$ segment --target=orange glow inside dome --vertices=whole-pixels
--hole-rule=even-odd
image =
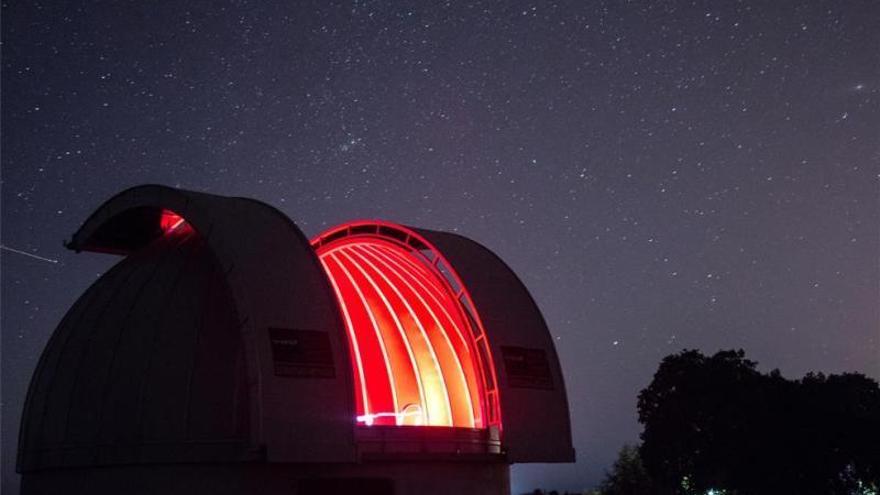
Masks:
[[[462,291],[455,291],[436,265],[410,245],[376,235],[350,235],[321,244],[320,236],[313,243],[337,297],[349,338],[356,393],[357,423],[363,425],[432,426],[481,428],[497,423],[497,398],[494,391],[494,376],[485,376],[482,359],[491,359],[483,334],[473,328],[477,323],[467,315],[461,301]]]

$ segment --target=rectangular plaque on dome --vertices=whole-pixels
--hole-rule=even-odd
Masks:
[[[328,333],[323,331],[270,328],[269,331],[274,367],[275,376],[309,378],[335,378],[335,371],[330,340]]]
[[[517,388],[531,388],[553,390],[554,386],[549,363],[545,350],[510,346],[501,346],[502,355],[509,386]]]

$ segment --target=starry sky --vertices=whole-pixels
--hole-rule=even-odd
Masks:
[[[636,395],[650,380],[662,356],[684,349],[742,348],[765,369],[778,368],[789,378],[811,371],[856,371],[880,377],[880,2],[866,1],[448,2],[315,1],[57,2],[32,1],[2,3],[2,471],[4,488],[18,484],[13,468],[18,425],[25,389],[41,349],[63,314],[85,288],[117,261],[113,256],[69,253],[61,246],[91,211],[112,194],[135,184],[158,183],[220,194],[250,196],[280,208],[309,235],[350,218],[377,218],[468,235],[496,251],[521,276],[543,311],[557,344],[567,382],[578,463],[513,467],[513,493],[535,488],[584,489],[598,482],[623,443],[637,440]]]

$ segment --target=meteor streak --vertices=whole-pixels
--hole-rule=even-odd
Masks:
[[[24,251],[9,247],[5,245],[0,245],[0,249],[4,250],[25,256],[42,261],[54,264],[58,264],[60,262],[57,260],[44,257]]]

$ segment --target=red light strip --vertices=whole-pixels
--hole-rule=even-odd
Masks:
[[[443,302],[427,289],[425,285],[431,285],[431,279],[418,276],[417,272],[412,265],[419,262],[407,259],[395,252],[381,248],[370,245],[364,247],[373,251],[387,262],[386,265],[404,274],[412,281],[422,288],[422,294],[427,294],[435,309],[438,308],[447,325],[442,324],[437,316],[438,311],[433,311],[432,314],[448,345],[453,348],[459,368],[466,381],[469,399],[468,404],[469,413],[475,427],[482,427],[484,423],[481,412],[480,397],[482,388],[478,379],[479,372],[475,370],[475,362],[471,352],[469,341],[465,336],[461,329],[465,324],[460,318],[459,311],[454,307],[449,307],[453,301],[447,296]],[[446,330],[450,327],[454,329],[458,338],[456,344],[451,341]],[[459,315],[459,319],[454,318],[452,314]],[[392,258],[401,258],[401,262]],[[423,298],[419,297],[420,301],[425,302]],[[417,295],[420,292],[413,290]]]
[[[183,233],[189,233],[192,229],[182,216],[170,210],[162,210],[159,222],[159,226],[162,231],[166,235],[176,231]]]
[[[481,405],[483,387],[479,378],[481,373],[476,369],[478,357],[471,353],[471,346],[477,344],[470,339],[470,331],[463,332],[461,328],[468,328],[464,321],[457,301],[447,295],[440,301],[429,291],[424,292],[439,306],[444,317],[449,325],[445,328],[453,328],[458,338],[454,346],[464,368],[467,379],[468,388],[471,392],[470,396],[472,409],[475,413],[475,426],[480,427],[485,426],[482,416],[483,409]],[[424,287],[438,281],[431,278],[420,278],[412,271],[419,262],[405,258],[399,254],[389,251],[389,260],[405,273],[409,273],[420,286]],[[399,258],[401,262],[391,259],[392,257]]]
[[[349,334],[357,395],[357,423],[367,425],[419,425],[482,428],[492,425],[500,427],[494,374],[490,353],[477,316],[468,306],[469,297],[461,284],[456,275],[437,251],[416,234],[402,227],[380,222],[351,223],[313,239],[313,244],[332,283]],[[486,368],[480,363],[488,359]]]
[[[436,347],[427,332],[420,316],[410,303],[410,298],[404,296],[400,287],[391,280],[392,272],[387,273],[378,267],[369,257],[365,256],[353,245],[349,245],[345,249],[358,257],[370,267],[387,285],[405,309],[397,312],[404,327],[409,334],[408,339],[411,347],[414,351],[414,356],[419,362],[419,373],[424,392],[427,409],[427,423],[452,426],[452,408],[445,376],[441,366]],[[409,322],[415,323],[415,327],[412,326]]]
[[[457,313],[454,308],[447,309],[447,304],[442,303],[435,293],[439,294],[440,298],[449,297],[440,292],[442,289],[438,287],[435,278],[415,261],[403,256],[397,252],[384,246],[379,247],[370,245],[369,248],[374,250],[396,266],[401,270],[411,273],[414,271],[421,273],[421,278],[413,273],[413,280],[423,288],[425,292],[439,307],[451,325],[455,330],[466,352],[470,355],[470,349],[461,328],[465,324],[459,319],[454,318],[449,312]]]
[[[412,387],[401,386],[397,387],[398,397],[404,395],[404,410],[411,404],[426,405],[425,389],[422,380],[422,374],[405,329],[401,323],[397,312],[382,289],[363,267],[354,259],[341,249],[336,249],[360,274],[382,302],[382,307],[372,303],[370,307],[373,314],[378,319],[383,319],[387,323],[379,325],[387,344],[392,325],[387,324],[388,319],[385,314],[389,316],[400,337],[399,342],[402,346],[392,347],[388,354],[390,367],[401,372],[392,371],[392,376],[398,381],[405,377],[411,376],[415,378],[417,397],[412,397]],[[428,418],[415,418],[415,424],[431,424],[429,412],[422,408]],[[402,363],[404,357],[408,357],[411,367],[409,372]],[[402,347],[405,351],[405,356],[398,350]],[[396,409],[394,413],[402,413],[401,409]]]
[[[418,338],[411,339],[414,348],[421,351],[415,355],[428,364],[422,368],[422,382],[426,385],[425,397],[427,401],[429,424],[436,423],[452,426],[453,422],[452,409],[452,402],[449,396],[449,387],[447,383],[445,368],[450,368],[448,356],[441,355],[435,341],[437,333],[446,334],[441,330],[428,332],[425,327],[426,316],[423,311],[417,311],[412,303],[411,292],[409,297],[403,296],[403,288],[394,283],[390,278],[396,275],[393,271],[380,269],[377,265],[360,251],[353,243],[348,248],[367,263],[388,285],[406,309],[406,313],[412,316],[411,320],[419,331]],[[424,357],[425,349],[430,359]],[[453,352],[452,360],[456,359]],[[441,364],[442,360],[446,365]]]
[[[391,406],[395,412],[399,410],[399,405],[394,377],[391,366],[383,335],[363,291],[350,271],[335,254],[330,253],[321,258],[331,258],[339,267],[343,273],[350,289],[339,296],[345,298],[344,294],[350,294],[352,289],[357,297],[351,310],[359,310],[360,317],[356,321],[363,322],[365,315],[373,331],[372,336],[376,337],[371,340],[369,333],[365,339],[364,345],[353,351],[358,353],[360,358],[361,348],[371,363],[378,363],[380,357],[384,367],[387,384],[391,399]],[[385,390],[385,383],[376,370],[377,366],[375,364],[369,368],[372,372],[369,382],[365,379],[361,390],[363,395],[367,395],[367,382],[372,385],[371,390],[374,396],[379,395],[379,391]],[[356,325],[351,319],[345,322],[352,325],[349,329],[350,334],[356,334],[355,328],[364,328],[366,324]],[[358,409],[364,412],[365,418],[370,418],[370,410]],[[386,400],[380,401],[380,407],[387,408]],[[369,345],[371,342],[375,344],[371,353]],[[379,349],[379,355],[374,351],[377,345]],[[335,278],[331,272],[331,279]],[[368,424],[372,424],[371,420]]]
[[[388,273],[393,273],[399,281],[403,283],[408,295],[414,296],[423,309],[427,312],[434,324],[429,333],[432,341],[440,340],[440,346],[432,343],[436,350],[436,354],[441,361],[446,386],[447,396],[450,400],[450,412],[453,416],[455,424],[463,424],[469,427],[475,427],[474,405],[471,399],[475,394],[471,393],[472,387],[466,377],[459,353],[469,356],[469,351],[466,346],[457,348],[450,339],[445,327],[436,314],[435,309],[439,310],[443,307],[437,300],[434,307],[425,300],[420,293],[409,281],[414,281],[424,289],[424,285],[410,272],[399,266],[395,267],[385,260],[380,252],[371,250],[370,245],[352,244],[355,250],[368,252],[373,255],[375,260],[383,265]],[[455,401],[455,407],[451,404]],[[413,307],[417,307],[413,302]]]
[[[417,258],[410,253],[399,249],[395,246],[391,245],[372,243],[368,247],[395,257],[401,260],[405,264],[417,272],[422,280],[427,284],[428,288],[434,297],[442,299],[446,298],[450,293],[440,282],[433,270],[433,266],[427,264],[427,260],[423,261]]]
[[[330,280],[339,301],[345,321],[353,351],[353,355],[357,372],[355,387],[361,392],[358,405],[358,410],[363,410],[368,416],[370,412],[370,403],[366,388],[364,385],[366,382],[363,364],[361,357],[361,353],[351,316],[337,281],[337,277],[331,276]],[[331,273],[331,269],[324,257],[321,260],[326,272]],[[334,262],[336,260],[331,256]]]

